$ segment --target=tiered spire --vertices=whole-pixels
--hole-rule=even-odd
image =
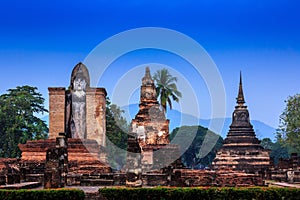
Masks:
[[[254,132],[253,127],[250,122],[250,118],[249,113],[247,106],[244,105],[245,101],[243,92],[242,81],[242,75],[240,72],[240,79],[238,95],[237,99],[237,104],[234,111],[232,115],[232,122],[228,133],[223,143],[222,148],[218,152],[214,160],[213,169],[227,169],[244,171],[254,173],[252,172],[262,171],[268,167],[270,163],[269,152],[264,150]]]
[[[240,77],[239,90],[237,100],[237,104],[241,106],[243,106],[244,102],[245,103],[243,91],[242,80],[242,74],[240,71]]]
[[[151,77],[150,71],[149,67],[146,67],[145,74],[145,75],[142,79],[142,85],[153,85],[154,87],[154,82],[152,78]]]
[[[141,142],[143,140],[145,144],[169,144],[169,122],[166,118],[164,113],[160,109],[159,103],[157,100],[156,92],[156,88],[153,80],[151,76],[149,67],[146,67],[145,74],[142,79],[142,83],[140,93],[140,99],[139,110],[134,119],[132,120],[133,132],[138,132],[138,138]],[[145,145],[142,142],[141,145]],[[139,128],[139,130],[136,129]]]
[[[250,119],[248,110],[246,105],[245,104],[244,106],[245,102],[243,91],[242,78],[242,74],[240,71],[240,79],[239,86],[238,97],[236,98],[237,102],[237,104],[233,113],[233,115],[232,122],[230,131],[234,130],[233,129],[233,127],[247,127],[251,129],[250,133],[252,130],[252,126],[250,122]]]

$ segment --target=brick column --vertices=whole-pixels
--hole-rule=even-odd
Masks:
[[[93,139],[97,141],[99,145],[103,146],[104,148],[106,145],[105,143],[106,137],[106,94],[107,94],[105,89],[103,88],[89,88],[86,92],[86,113],[87,135],[87,139]]]
[[[64,87],[58,87],[54,88],[48,88],[49,94],[49,138],[56,138],[60,132],[65,132],[65,94],[66,92]]]

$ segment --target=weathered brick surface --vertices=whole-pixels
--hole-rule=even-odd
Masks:
[[[73,91],[73,82],[78,70],[83,70],[86,80],[86,88],[85,93],[86,97],[85,116],[84,118],[86,127],[86,133],[79,133],[73,137],[80,137],[81,134],[84,139],[89,139],[97,141],[98,144],[105,148],[106,134],[106,96],[107,94],[105,88],[94,88],[90,87],[88,70],[82,63],[78,63],[74,68],[72,72],[71,79],[71,84],[67,90],[63,87],[52,87],[48,88],[49,92],[49,138],[52,139],[56,138],[59,135],[57,134],[62,132],[67,133],[68,137],[72,137],[71,131],[72,130],[71,117],[74,116],[73,111],[69,106],[74,104],[72,104],[70,95]],[[24,149],[23,153],[23,157],[27,158],[31,156],[35,157],[44,156],[44,153],[41,151],[31,151],[28,149]],[[101,162],[107,162],[107,157],[105,151],[101,151],[100,158]]]
[[[167,167],[171,165],[173,166],[180,157],[180,146],[175,144],[162,145],[156,144],[158,145],[145,145],[143,148],[143,155],[142,164],[143,172],[145,173],[154,170],[159,170],[163,168]]]
[[[300,181],[300,155],[299,157],[297,153],[292,153],[289,159],[280,159],[278,164],[272,168],[270,170],[270,179],[272,180],[286,182],[291,182],[291,183],[295,182],[299,183]]]
[[[50,87],[48,88],[49,94],[49,138],[56,138],[58,135],[58,133],[65,132],[65,92],[66,94],[65,88],[61,87],[52,88]]]
[[[69,169],[69,173],[74,174],[88,174],[107,173],[111,172],[111,168],[105,163],[100,160],[101,148],[95,140],[83,139],[85,140],[68,138],[68,153]],[[56,144],[56,139],[46,139],[48,140],[27,141],[27,144],[20,144],[19,147],[22,152],[22,159],[21,163],[26,169],[26,166],[37,169],[39,165],[44,164],[46,159],[46,151],[50,148],[55,148]],[[28,173],[33,174],[35,169],[28,169]],[[36,173],[43,173],[43,170],[38,172]]]
[[[134,119],[132,120],[130,130],[131,134],[136,135],[139,145],[143,151],[141,151],[142,157],[142,167],[143,173],[151,171],[158,171],[163,168],[167,167],[172,164],[180,158],[180,147],[177,145],[170,144],[169,135],[169,120],[165,118],[165,114],[161,108],[157,99],[155,85],[150,73],[150,69],[146,66],[145,74],[142,79],[142,83],[140,91],[140,99],[139,110]]]
[[[88,88],[86,92],[86,115],[87,135],[87,139],[92,139],[97,141],[100,146],[105,146],[106,122],[105,114],[106,110],[106,90],[103,88]],[[57,137],[59,132],[65,132],[65,121],[66,103],[65,105],[66,98],[65,96],[66,92],[65,88],[49,88],[49,138],[53,139]]]
[[[20,183],[20,176],[19,163],[19,159],[13,158],[0,158],[0,185],[9,184]]]
[[[106,92],[104,88],[89,88],[86,92],[86,109],[87,131],[87,139],[92,139],[97,141],[99,145],[105,146],[106,121],[105,115],[106,109]]]
[[[177,186],[194,187],[199,186],[223,186],[221,187],[228,186],[232,187],[239,186],[263,186],[264,182],[260,175],[255,174],[251,174],[239,171],[217,171],[199,170],[183,169],[179,169],[174,171],[174,180]]]
[[[252,126],[250,120],[249,112],[246,105],[244,105],[245,102],[243,92],[242,83],[242,79],[240,78],[239,92],[238,93],[237,104],[233,113],[232,123],[231,123],[229,131],[222,147],[217,153],[212,165],[214,170],[222,170],[229,171],[233,170],[240,171],[244,171],[248,173],[264,173],[270,166],[270,161],[269,150],[265,150],[260,144],[260,142],[256,136]]]
[[[65,185],[65,177],[64,177],[67,172],[67,170],[64,165],[65,159],[67,163],[67,156],[66,158],[67,153],[67,149],[64,147],[61,147],[57,148],[51,148],[47,150],[46,155],[46,160],[44,178],[44,187],[45,189],[52,188],[57,188],[64,187]]]
[[[142,79],[142,83],[140,91],[140,99],[139,110],[135,117],[131,123],[131,132],[136,133],[139,141],[140,146],[143,147],[149,145],[164,145],[170,143],[169,138],[169,120],[165,118],[165,113],[161,110],[156,96],[156,92],[155,85],[150,73],[150,70],[147,66],[146,70],[145,75]]]

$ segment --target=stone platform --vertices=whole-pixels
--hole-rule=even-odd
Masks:
[[[21,189],[30,189],[37,188],[41,186],[41,183],[37,182],[22,182],[24,183],[9,184],[0,186],[0,189],[10,189],[14,190]]]
[[[158,144],[154,145],[146,145],[142,147],[142,152],[143,156],[142,161],[142,168],[144,173],[152,171],[158,171],[164,168],[172,165],[175,168],[180,167],[176,165],[180,165],[181,168],[181,162],[179,162],[180,154],[180,146],[175,144],[171,144],[163,145]]]
[[[174,172],[175,175],[173,179],[178,186],[187,187],[207,186],[230,187],[237,187],[260,186],[264,186],[265,184],[261,176],[257,174],[246,173],[241,171],[219,171],[199,170],[183,169],[179,169]]]
[[[107,163],[100,159],[105,159],[105,156],[101,156],[106,153],[98,144],[96,140],[86,139],[78,139],[68,138],[68,174],[89,174],[110,173],[111,169]],[[20,144],[19,147],[22,152],[22,158],[20,162],[20,166],[24,174],[44,174],[44,167],[46,159],[46,154],[47,150],[51,148],[55,148],[56,144],[56,139],[47,139],[45,140],[27,141],[27,144]]]
[[[0,158],[0,185],[19,183],[20,183],[20,176],[19,163],[20,159],[12,158]]]

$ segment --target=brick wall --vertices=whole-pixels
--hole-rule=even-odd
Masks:
[[[105,146],[106,123],[106,114],[105,116],[106,108],[106,92],[104,88],[89,88],[86,92],[86,113],[87,135],[87,139],[93,139],[97,141],[99,145]]]
[[[57,87],[55,88],[48,88],[49,94],[49,138],[56,138],[60,132],[65,132],[65,92],[66,94],[65,88],[61,87]]]

